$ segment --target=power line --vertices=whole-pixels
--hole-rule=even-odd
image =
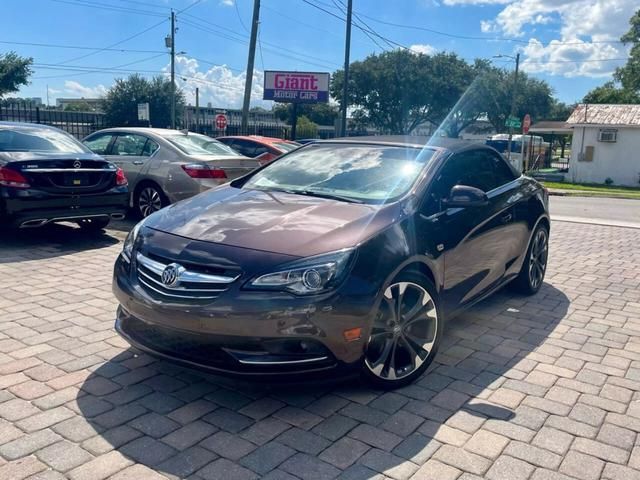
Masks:
[[[40,77],[34,77],[34,79],[41,79],[64,78],[72,77],[94,73],[104,73],[104,69],[114,70],[115,69],[120,69],[131,65],[143,63],[160,57],[166,55],[166,52],[162,52],[162,53],[148,57],[123,64],[110,67],[95,67],[101,70],[89,70],[69,75],[70,74],[60,75],[55,75]],[[49,64],[34,64],[37,65],[51,65]]]
[[[124,49],[111,48],[91,47],[72,45],[49,44],[45,43],[22,42],[6,41],[0,41],[0,44],[16,45],[29,46],[34,46],[48,48],[74,49],[83,50],[88,50],[111,51],[126,53],[167,53],[165,52],[150,50]]]
[[[96,2],[92,2],[87,0],[50,0],[54,2],[97,9],[126,13],[160,17],[165,15],[157,12],[146,10],[136,9],[114,5],[109,5]]]
[[[245,32],[249,33],[249,31],[245,24],[244,23],[240,14],[238,6],[237,1],[233,1],[238,20]]]
[[[310,61],[309,58],[312,58],[317,60],[324,61],[315,57],[305,57],[300,53],[275,45],[273,46],[276,48],[270,48],[264,47],[265,50],[284,58],[288,58],[293,60],[331,70],[338,65],[330,66],[317,62]],[[247,37],[239,38],[234,37],[229,34],[226,34],[190,21],[183,20],[182,23],[205,32],[243,44],[247,44],[248,42]],[[265,45],[272,45],[272,44],[265,42],[261,42]],[[291,54],[283,53],[285,52],[292,52]],[[239,34],[235,34],[236,36],[240,36]]]
[[[60,63],[64,64],[83,59],[96,54],[102,51],[105,51],[112,48],[127,42],[142,35],[147,32],[165,23],[168,19],[165,18],[161,21],[152,25],[149,27],[139,32],[124,39],[97,50],[93,52],[66,60]]]
[[[359,12],[361,16],[377,23],[394,27],[424,31],[448,37],[467,40],[496,41],[512,42],[514,43],[529,44],[529,40],[506,37],[495,37],[473,36],[461,35],[449,33],[425,27],[395,23],[381,20]],[[623,43],[618,40],[600,40],[602,41],[580,42],[582,41],[570,42],[554,42],[554,45],[581,45],[593,43],[594,44],[601,44]]]

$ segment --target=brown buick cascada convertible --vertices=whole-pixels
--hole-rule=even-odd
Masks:
[[[550,224],[547,193],[539,183],[514,171],[494,149],[478,144],[416,145],[406,141],[357,139],[320,142],[304,146],[230,183],[163,209],[134,226],[115,265],[113,288],[119,302],[116,330],[135,347],[157,356],[215,372],[242,375],[283,375],[358,371],[378,387],[393,388],[407,384],[421,375],[433,360],[448,319],[510,282],[523,293],[535,294],[542,285],[546,267]]]

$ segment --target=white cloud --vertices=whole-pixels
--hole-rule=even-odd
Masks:
[[[200,105],[206,106],[209,101],[214,107],[229,108],[238,108],[242,106],[244,94],[245,72],[234,73],[230,68],[224,65],[216,66],[206,69],[201,67],[197,60],[184,56],[177,56],[176,61],[176,80],[179,86],[184,92],[188,103],[195,104],[195,88],[199,87]],[[252,84],[251,106],[259,106],[270,107],[272,102],[262,100],[263,92],[263,72],[254,69]]]
[[[621,61],[609,61],[605,59],[625,57],[616,46],[608,44],[596,44],[588,42],[584,42],[574,38],[570,40],[568,44],[554,40],[545,46],[536,39],[532,39],[523,51],[526,58],[522,63],[523,72],[538,73],[542,72],[569,77],[583,76],[592,77],[609,77],[614,69],[622,63]]]
[[[438,52],[437,48],[427,44],[415,44],[410,46],[410,51],[426,55],[432,55]]]
[[[235,0],[220,0],[220,5],[226,6],[231,7],[229,6],[234,6]]]
[[[100,84],[93,87],[89,87],[81,84],[77,81],[67,80],[64,84],[64,92],[75,97],[90,98],[97,98],[106,95],[107,89],[104,85]],[[52,91],[50,88],[50,92]]]
[[[482,20],[480,26],[482,33],[495,33],[513,37],[522,37],[533,34],[537,25],[547,25],[547,31],[557,35],[557,39],[543,46],[538,40],[532,39],[523,50],[525,57],[522,68],[531,72],[539,71],[569,77],[580,76],[597,77],[609,75],[622,62],[600,61],[609,58],[625,58],[628,54],[628,49],[619,43],[605,43],[618,40],[629,27],[629,18],[638,7],[638,0],[444,0],[445,5],[461,5],[498,4],[505,5],[495,18]],[[568,60],[585,62],[576,63]]]

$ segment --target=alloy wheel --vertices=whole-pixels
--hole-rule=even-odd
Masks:
[[[145,187],[140,191],[138,202],[138,206],[140,213],[143,217],[146,217],[162,208],[162,199],[160,194],[155,188],[151,187]]]
[[[391,285],[386,289],[379,312],[374,322],[365,354],[365,366],[378,378],[389,381],[402,379],[419,369],[433,352],[438,328],[438,315],[433,299],[425,288],[413,282],[400,282]]]
[[[547,264],[548,250],[548,236],[546,230],[541,227],[536,233],[531,250],[529,262],[529,279],[531,286],[534,290],[539,287],[543,280]]]

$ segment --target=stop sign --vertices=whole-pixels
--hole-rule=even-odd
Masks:
[[[217,129],[222,130],[226,129],[227,125],[227,118],[226,116],[222,114],[218,114],[215,118],[215,124],[217,128]]]
[[[531,125],[531,118],[529,114],[526,114],[523,120],[522,125],[523,129],[523,133],[526,134],[528,133]]]

